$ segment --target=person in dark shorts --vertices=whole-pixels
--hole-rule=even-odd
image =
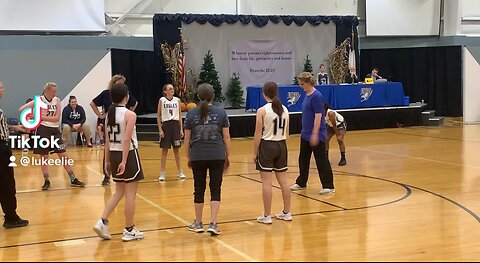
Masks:
[[[126,78],[122,75],[117,74],[112,77],[110,81],[107,89],[102,91],[98,96],[93,99],[90,105],[92,109],[99,119],[104,121],[109,108],[111,106],[112,102],[110,91],[113,85],[118,84],[125,84]],[[137,100],[133,96],[129,96],[129,99],[126,105],[127,109],[132,110],[130,111],[135,111],[138,104]],[[105,174],[105,164],[103,163],[104,178],[101,185],[110,185],[110,174]],[[99,137],[105,140],[105,135],[103,131],[103,137]],[[99,107],[103,108],[100,112]],[[102,125],[105,126],[104,122]]]
[[[271,172],[274,171],[278,182],[281,186],[284,206],[282,211],[274,216],[279,220],[292,221],[291,211],[290,213],[291,193],[289,187],[288,176],[286,172],[288,168],[288,154],[286,142],[289,132],[289,113],[286,107],[283,105],[278,97],[278,85],[274,82],[268,82],[263,85],[263,95],[268,104],[257,110],[256,117],[256,125],[254,137],[254,152],[253,159],[256,164],[256,169],[260,171],[260,175],[262,180],[262,190],[264,209],[264,214],[256,219],[258,223],[272,224],[271,212],[272,194],[272,176]]]
[[[209,226],[207,230],[211,235],[218,235],[222,232],[218,229],[217,222],[218,211],[220,207],[221,191],[224,170],[229,166],[230,144],[229,121],[226,111],[222,108],[212,105],[212,101],[214,97],[214,91],[212,85],[204,83],[198,86],[198,96],[201,102],[197,108],[190,110],[187,114],[185,122],[185,145],[189,167],[192,169],[194,178],[194,201],[195,215],[196,219],[188,226],[188,230],[198,233],[204,232],[202,220],[204,201],[204,196],[206,188],[206,176],[208,171],[210,180],[209,184],[211,196],[210,202],[211,214],[211,218]]]
[[[97,118],[97,123],[96,127],[99,140],[99,144],[103,146],[105,143],[104,128],[105,124],[104,126],[105,119]],[[103,115],[104,113],[102,112],[101,114]]]
[[[61,100],[56,95],[58,88],[57,84],[52,82],[45,83],[43,94],[40,98],[48,107],[48,110],[42,110],[42,119],[40,124],[34,133],[42,139],[46,139],[50,141],[52,137],[56,140],[58,145],[51,145],[47,148],[38,146],[33,150],[35,154],[39,154],[42,160],[41,169],[45,180],[41,190],[49,190],[51,186],[49,178],[48,164],[45,164],[43,160],[48,159],[49,154],[56,153],[60,159],[68,159],[65,145],[62,140],[60,130],[59,130],[61,118]],[[64,167],[68,174],[72,187],[85,187],[84,183],[77,179],[71,166],[65,162]],[[33,108],[34,104],[34,100],[22,106],[19,110],[21,112],[27,108]]]
[[[336,136],[340,151],[341,155],[341,158],[338,164],[339,166],[343,166],[347,164],[345,153],[345,146],[344,139],[347,129],[347,124],[344,118],[341,114],[336,111],[331,109],[329,104],[326,101],[324,104],[325,111],[326,113],[325,118],[327,130],[326,149],[327,158],[329,154],[329,143],[331,139],[334,135]]]
[[[106,130],[107,136],[105,143],[105,166],[106,172],[111,173],[116,184],[116,190],[106,205],[101,218],[93,228],[100,238],[107,240],[111,239],[111,235],[108,229],[108,218],[118,204],[121,199],[125,196],[125,219],[126,223],[122,238],[123,241],[129,241],[143,239],[144,234],[136,229],[134,225],[135,202],[139,181],[145,178],[144,177],[138,153],[138,144],[135,127],[137,115],[125,107],[128,100],[128,87],[124,84],[115,84],[111,90],[111,96],[114,104],[110,106],[107,116]]]
[[[159,99],[157,113],[157,121],[160,139],[160,148],[162,149],[161,162],[161,169],[159,179],[160,182],[165,181],[166,177],[166,162],[169,148],[173,148],[179,179],[185,179],[186,177],[181,167],[181,162],[179,150],[181,146],[181,139],[183,136],[182,119],[180,105],[180,99],[174,96],[174,88],[172,84],[167,84],[162,88],[165,96]]]

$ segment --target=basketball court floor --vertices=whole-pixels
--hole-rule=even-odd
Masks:
[[[111,241],[102,241],[92,230],[115,186],[101,186],[102,148],[70,147],[67,152],[75,162],[74,169],[77,176],[87,184],[84,189],[71,188],[63,167],[50,167],[51,191],[41,191],[43,180],[39,167],[15,167],[19,215],[30,221],[29,227],[14,229],[0,229],[0,261],[273,261],[479,261],[480,255],[480,125],[451,125],[441,127],[418,127],[347,132],[346,139],[348,165],[341,167],[337,165],[340,155],[335,140],[330,141],[330,159],[334,173],[336,194],[324,196],[318,194],[321,187],[315,165],[312,160],[308,188],[292,195],[293,222],[274,221],[272,225],[259,224],[254,220],[263,213],[260,178],[252,161],[253,140],[249,138],[232,139],[231,167],[224,175],[219,223],[222,234],[217,237],[189,232],[186,227],[194,218],[192,172],[188,170],[182,151],[182,164],[188,179],[181,181],[177,179],[172,151],[167,162],[167,181],[161,184],[157,181],[160,169],[160,149],[155,142],[140,142],[140,155],[146,178],[139,186],[135,220],[137,228],[145,233],[143,241],[121,242],[121,233],[124,226],[123,201],[110,217],[110,230],[114,235]],[[292,185],[298,173],[299,135],[293,135],[288,139],[289,155],[289,177]],[[273,213],[282,210],[281,190],[276,185],[273,191]],[[204,213],[204,222],[208,222],[210,212],[207,204]],[[22,152],[16,152],[17,160],[21,157]]]

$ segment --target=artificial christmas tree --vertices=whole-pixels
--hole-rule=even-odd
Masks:
[[[302,72],[309,72],[313,74],[313,70],[312,66],[311,61],[308,54],[307,55],[304,61],[304,67]],[[294,85],[299,85],[296,75],[294,78]]]
[[[199,79],[198,80],[197,85],[199,85],[203,83],[208,83],[212,85],[214,89],[215,94],[214,99],[215,102],[223,102],[225,99],[223,95],[222,94],[222,88],[220,83],[218,79],[218,73],[215,68],[214,62],[213,61],[213,57],[209,50],[206,55],[204,59],[204,63],[202,65],[201,71],[199,75]]]
[[[230,80],[228,88],[226,93],[227,99],[230,103],[231,107],[235,109],[241,108],[244,101],[243,95],[244,93],[242,89],[241,83],[239,79],[239,75],[237,73],[233,73],[233,75]]]
[[[308,72],[313,73],[313,69],[312,66],[310,58],[309,60],[309,55],[307,55],[304,61],[304,68],[303,72]]]

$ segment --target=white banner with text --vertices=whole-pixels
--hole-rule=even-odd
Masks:
[[[289,85],[293,82],[295,75],[294,68],[295,58],[291,42],[287,41],[263,40],[251,40],[247,41],[229,41],[230,67],[230,71],[231,75],[238,74],[243,87],[262,85],[267,82],[273,81],[280,85]]]

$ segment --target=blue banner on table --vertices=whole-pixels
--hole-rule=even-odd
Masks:
[[[369,85],[365,84],[331,85],[323,85],[314,87],[321,92],[325,101],[328,101],[332,108],[337,109],[348,109],[374,107],[393,106],[400,106],[404,105],[404,96],[402,83],[397,82],[392,82],[388,83],[382,83]],[[281,86],[279,89],[279,97],[283,104],[287,107],[290,112],[300,112],[305,95],[305,93],[300,86]],[[262,88],[258,86],[247,87],[246,110],[251,109],[257,109],[266,104],[262,94]]]

